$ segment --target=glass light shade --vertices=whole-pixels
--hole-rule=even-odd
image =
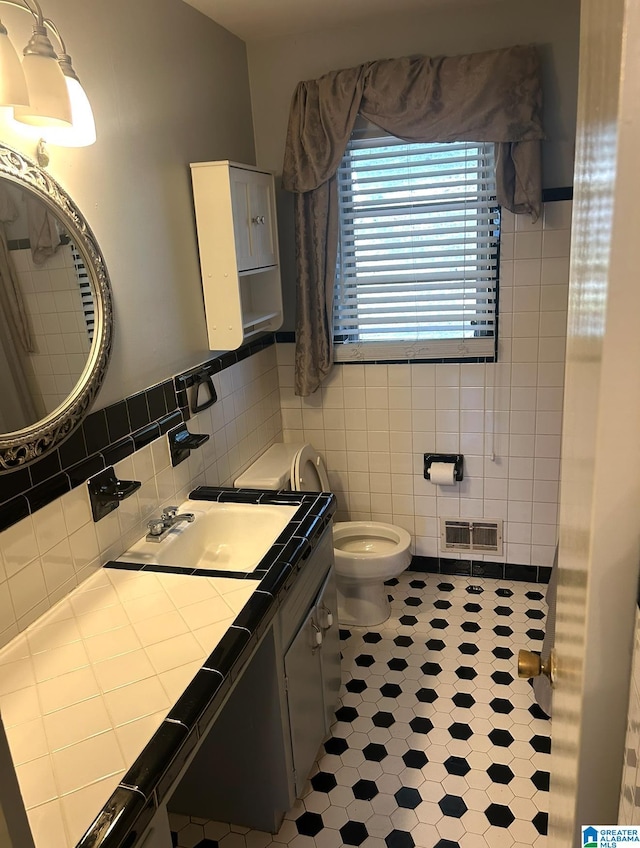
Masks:
[[[22,64],[30,97],[30,105],[16,108],[14,114],[17,121],[34,126],[43,127],[69,127],[72,122],[71,106],[65,77],[56,58],[29,52],[24,57]]]
[[[92,145],[96,140],[96,131],[94,118],[89,100],[80,82],[75,77],[65,76],[68,93],[71,103],[72,127],[54,127],[46,130],[46,141],[51,144],[69,147],[80,147]]]
[[[5,27],[0,22],[0,106],[28,106],[30,102],[24,72],[18,55],[9,38]]]

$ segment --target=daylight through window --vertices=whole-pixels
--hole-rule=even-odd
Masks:
[[[473,143],[407,143],[370,126],[353,135],[338,172],[340,212],[340,242],[334,302],[335,359],[340,360],[395,360],[494,357],[497,323],[496,301],[498,268],[499,212],[496,205],[494,145]]]

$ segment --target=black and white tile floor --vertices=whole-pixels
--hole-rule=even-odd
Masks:
[[[343,695],[331,736],[324,744],[304,795],[287,815],[277,835],[181,816],[171,816],[175,844],[181,848],[312,848],[359,846],[363,848],[543,848],[546,841],[549,777],[550,723],[535,704],[529,682],[516,679],[516,659],[519,648],[540,649],[544,623],[544,587],[534,584],[408,573],[388,584],[392,599],[392,617],[380,627],[343,629]]]

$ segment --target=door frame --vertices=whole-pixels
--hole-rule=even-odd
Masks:
[[[637,327],[640,314],[640,217],[636,203],[640,193],[640,174],[636,152],[640,147],[640,4],[632,0],[582,0],[578,106],[561,477],[559,571],[556,644],[559,671],[554,696],[549,842],[550,848],[581,846],[580,825],[617,823],[624,746],[640,556],[640,334]]]

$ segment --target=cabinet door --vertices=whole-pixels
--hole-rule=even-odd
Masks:
[[[307,777],[312,767],[319,747],[325,735],[325,718],[321,658],[321,650],[316,640],[319,630],[313,619],[316,608],[312,608],[286,653],[284,661],[293,758],[296,796],[300,795]]]
[[[337,609],[337,595],[334,572],[332,568],[319,596],[316,607],[316,620],[322,632],[323,638],[321,653],[325,718],[325,733],[329,732],[330,727],[335,719],[335,712],[338,706],[341,683],[341,655]]]
[[[269,174],[231,167],[230,171],[231,191],[237,267],[239,273],[275,266],[277,264],[275,232],[275,223],[273,219],[273,177]]]
[[[235,168],[230,168],[230,181],[233,223],[237,267],[238,271],[245,271],[253,267],[251,238],[249,184],[246,177],[250,172]]]
[[[271,175],[255,173],[249,186],[250,234],[252,243],[251,252],[254,268],[268,267],[276,264],[277,260],[275,248],[274,230],[276,223],[273,219],[273,181]]]

